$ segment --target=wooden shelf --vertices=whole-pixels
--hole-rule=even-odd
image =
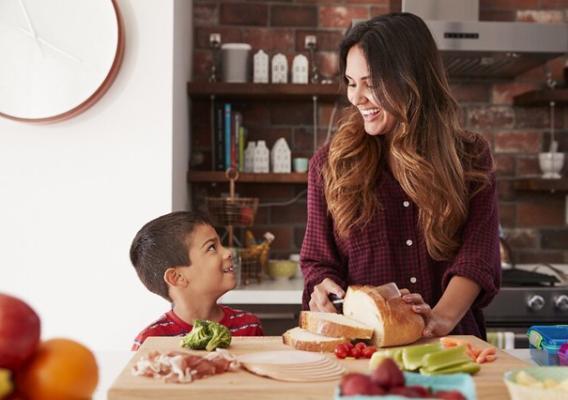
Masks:
[[[307,173],[240,173],[237,183],[294,183],[303,184],[307,183]],[[187,181],[191,183],[196,183],[200,182],[207,183],[211,183],[215,182],[220,183],[227,183],[229,182],[223,171],[188,171],[187,176]]]
[[[268,100],[312,100],[313,95],[317,96],[319,101],[333,102],[343,96],[338,84],[273,84],[251,83],[229,83],[187,82],[187,93],[191,98],[200,99],[209,99],[212,95],[224,99]]]
[[[533,191],[565,192],[568,192],[568,178],[556,179],[545,179],[534,177],[536,178],[526,178],[515,180],[513,184],[514,189],[518,190]]]
[[[514,97],[514,105],[521,106],[548,106],[551,101],[555,101],[557,106],[562,105],[568,105],[568,89],[564,88],[562,89],[530,91]]]

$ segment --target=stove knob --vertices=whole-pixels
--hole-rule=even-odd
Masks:
[[[527,305],[530,309],[534,311],[538,311],[542,309],[544,307],[545,303],[545,302],[544,298],[540,295],[530,295],[527,301]]]
[[[555,307],[561,311],[568,311],[568,295],[559,295],[554,297],[554,303]]]

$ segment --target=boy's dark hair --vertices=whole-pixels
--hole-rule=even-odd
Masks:
[[[210,219],[203,214],[186,211],[168,213],[145,224],[138,232],[133,240],[130,250],[130,259],[140,279],[147,289],[171,302],[167,285],[163,278],[166,270],[171,267],[178,266],[190,266],[190,261],[188,253],[190,236],[197,225],[211,225]]]

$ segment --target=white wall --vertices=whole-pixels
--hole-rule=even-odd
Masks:
[[[169,308],[164,300],[146,291],[138,279],[128,259],[129,245],[136,231],[148,220],[177,208],[184,208],[186,203],[185,174],[187,167],[187,101],[185,97],[185,82],[189,76],[191,34],[176,41],[176,56],[174,61],[174,10],[183,13],[175,16],[176,31],[191,32],[191,0],[119,0],[126,28],[126,49],[123,64],[115,83],[100,101],[84,113],[70,120],[50,125],[31,125],[0,119],[0,290],[23,298],[41,315],[43,339],[59,336],[79,340],[95,350],[128,349],[135,334]]]

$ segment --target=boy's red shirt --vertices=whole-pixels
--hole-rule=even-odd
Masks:
[[[145,340],[151,336],[182,336],[190,332],[193,326],[180,319],[171,309],[159,319],[143,330],[135,339],[132,349],[135,352]],[[263,331],[259,319],[252,313],[240,310],[233,309],[227,306],[220,305],[225,315],[219,323],[229,328],[232,336],[263,336]]]

